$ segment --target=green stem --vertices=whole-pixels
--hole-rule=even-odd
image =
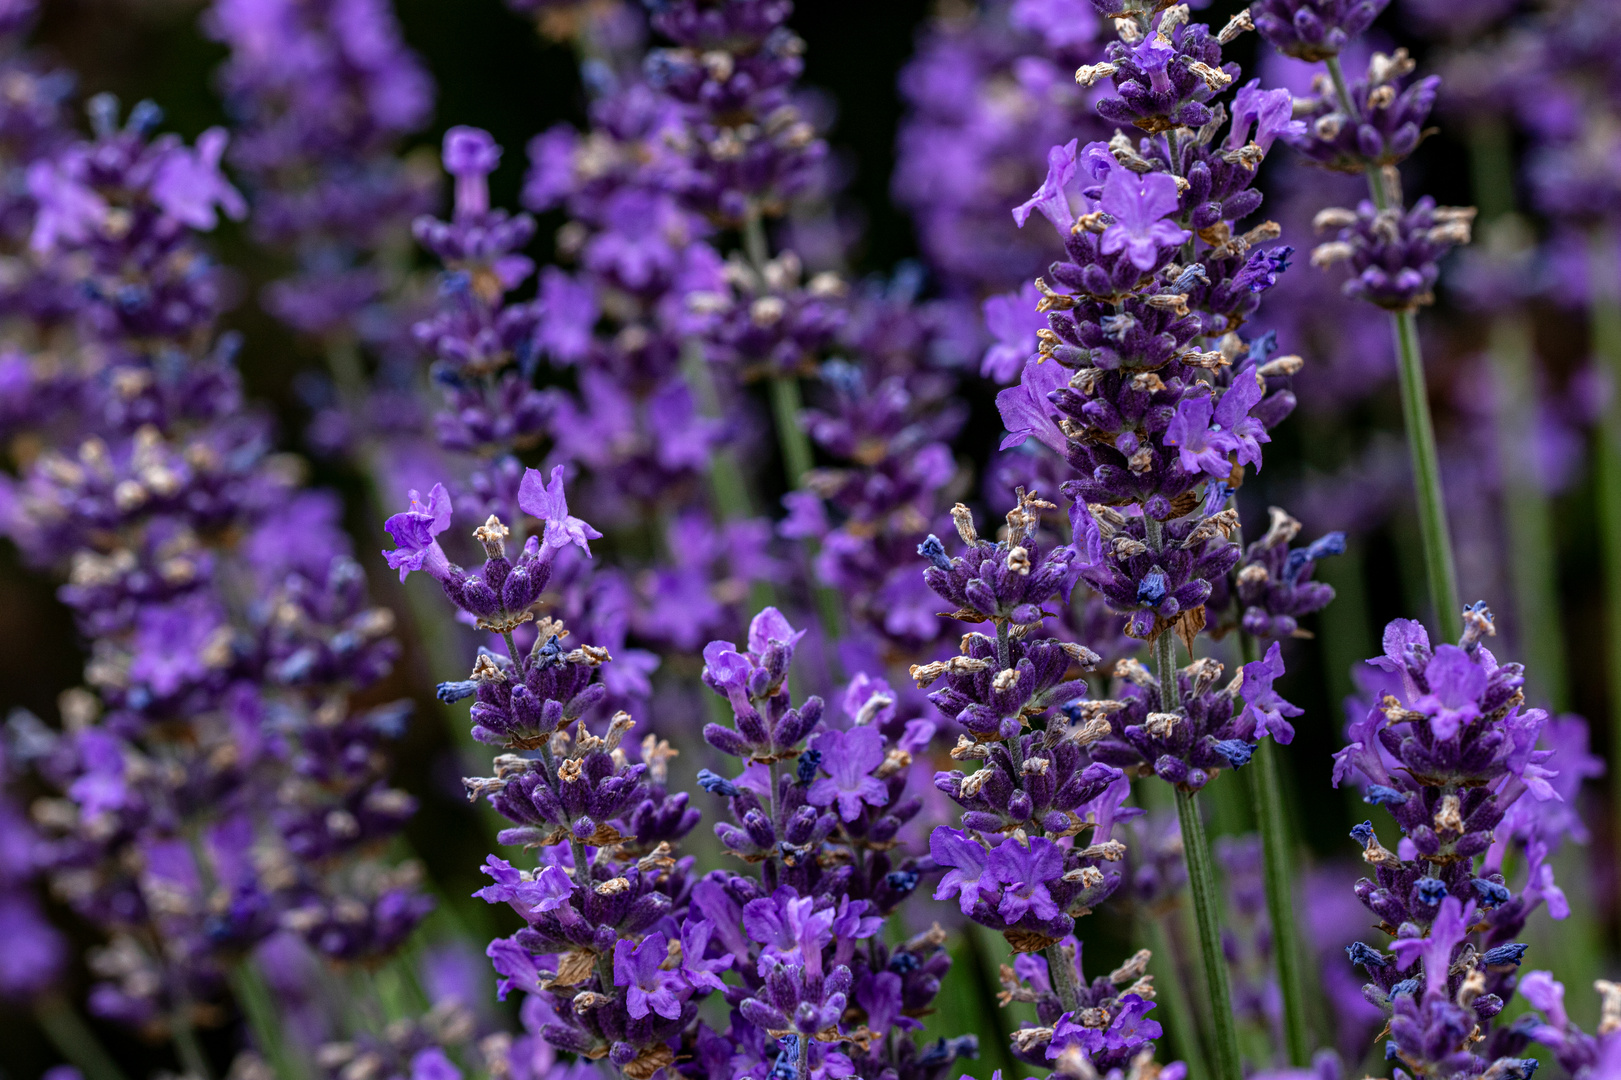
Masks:
[[[1063,1010],[1071,1013],[1079,1007],[1079,996],[1074,968],[1074,955],[1061,943],[1055,943],[1044,950],[1051,984]]]
[[[1461,608],[1437,451],[1418,340],[1415,314],[1410,310],[1393,313],[1398,359],[1401,397],[1418,503],[1418,521],[1429,593],[1443,641],[1456,642],[1462,634]]]
[[[1209,1003],[1211,1019],[1210,1044],[1215,1060],[1211,1076],[1216,1080],[1242,1080],[1236,1026],[1231,1001],[1227,968],[1220,937],[1220,898],[1210,849],[1194,792],[1180,788],[1176,791],[1177,808],[1199,941],[1206,997]]]
[[[711,457],[709,472],[710,486],[720,521],[744,520],[753,514],[752,502],[744,476],[730,447],[718,445]],[[683,348],[682,368],[684,378],[693,394],[701,414],[707,418],[718,419],[722,416],[722,401],[701,342],[692,339]]]
[[[1599,423],[1595,476],[1607,617],[1605,652],[1612,745],[1621,745],[1621,403],[1613,392]],[[1614,385],[1621,376],[1621,281],[1617,280],[1617,238],[1613,229],[1606,227],[1594,230],[1589,241],[1589,262],[1591,289],[1590,332],[1593,352]],[[1621,845],[1621,777],[1611,776],[1617,843]]]
[[[1308,1064],[1311,1050],[1298,928],[1295,921],[1291,883],[1293,879],[1293,850],[1276,767],[1276,751],[1270,739],[1261,740],[1245,773],[1263,848],[1263,879],[1284,1014],[1285,1044],[1290,1063],[1298,1069]]]
[[[794,489],[800,487],[805,474],[810,471],[813,463],[813,453],[809,437],[801,421],[802,400],[797,378],[791,375],[777,374],[770,379],[770,394],[777,435],[789,488]]]
[[[233,993],[243,1013],[258,1049],[262,1052],[278,1080],[299,1080],[305,1073],[295,1060],[282,1036],[282,1027],[271,991],[251,958],[245,958],[231,965],[228,972]]]
[[[1556,540],[1550,504],[1536,478],[1528,447],[1533,446],[1535,388],[1531,376],[1534,366],[1531,328],[1522,311],[1494,318],[1489,335],[1489,355],[1501,397],[1498,436],[1505,485],[1503,509],[1510,550],[1509,568],[1520,629],[1515,637],[1526,656],[1527,678],[1532,688],[1556,711],[1567,708],[1566,650],[1558,600]]]
[[[1443,641],[1456,641],[1461,633],[1461,609],[1438,461],[1414,313],[1405,311],[1393,314],[1403,411],[1419,504],[1419,526],[1429,593]],[[1353,103],[1338,57],[1329,57],[1327,64],[1341,110],[1354,122],[1361,114]],[[1391,200],[1380,169],[1370,163],[1365,170],[1371,199],[1381,212],[1390,209]]]
[[[1197,1078],[1208,1077],[1209,1073],[1195,1020],[1197,1014],[1187,992],[1192,984],[1184,958],[1180,957],[1171,929],[1171,923],[1183,915],[1178,904],[1157,915],[1148,912],[1145,919],[1148,924],[1148,934],[1154,956],[1159,962],[1161,978],[1156,978],[1155,987],[1158,996],[1164,1000],[1164,1020],[1170,1036],[1174,1056],[1187,1064],[1189,1076]]]
[[[189,1015],[191,1005],[189,1000],[182,1000],[177,1005],[171,1018],[172,1036],[177,1055],[184,1070],[197,1080],[213,1080],[213,1073]]]
[[[57,1051],[69,1062],[81,1070],[88,1080],[126,1080],[125,1074],[103,1046],[93,1030],[72,1005],[59,996],[51,995],[35,1003],[34,1012],[36,1020]]]
[[[1509,567],[1520,631],[1515,636],[1526,655],[1528,681],[1555,711],[1568,708],[1565,644],[1558,603],[1557,550],[1551,511],[1527,449],[1534,443],[1536,386],[1533,329],[1524,309],[1516,306],[1498,314],[1491,322],[1487,349],[1500,396],[1498,443],[1504,474],[1504,515],[1510,550]],[[1515,206],[1512,153],[1506,126],[1495,120],[1477,120],[1470,128],[1471,182],[1482,222],[1495,233],[1486,235],[1486,244],[1512,239]]]
[[[1176,678],[1174,632],[1167,628],[1156,637],[1153,643],[1155,663],[1154,674],[1160,684],[1161,710],[1172,713],[1181,707],[1180,693]],[[1144,519],[1148,546],[1157,554],[1162,551],[1164,544],[1164,530],[1163,523],[1145,514]]]

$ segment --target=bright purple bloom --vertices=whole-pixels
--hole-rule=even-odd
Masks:
[[[559,465],[553,468],[549,481],[543,482],[541,473],[534,469],[527,469],[520,484],[518,502],[520,509],[545,522],[544,544],[551,549],[560,549],[576,543],[590,557],[589,540],[600,538],[602,534],[584,521],[569,514],[564,488],[564,466]]]
[[[1284,717],[1302,716],[1303,710],[1280,697],[1273,686],[1274,680],[1284,674],[1280,643],[1274,641],[1262,659],[1243,665],[1243,681],[1240,689],[1245,702],[1245,717],[1254,721],[1254,739],[1270,735],[1276,742],[1286,745],[1293,741],[1294,729]]]
[[[1112,169],[1103,183],[1100,208],[1115,218],[1102,235],[1100,249],[1104,254],[1113,254],[1124,249],[1133,265],[1144,272],[1152,270],[1159,264],[1159,249],[1181,245],[1190,234],[1173,223],[1162,220],[1179,208],[1177,185],[1171,176],[1161,173],[1152,173],[1141,176],[1126,169]],[[1149,41],[1158,41],[1158,35],[1149,35]]]
[[[442,1048],[436,1046],[423,1049],[414,1055],[411,1062],[410,1080],[462,1080],[463,1073],[448,1057]]]
[[[166,213],[194,230],[211,231],[217,224],[216,207],[232,220],[240,220],[247,215],[247,202],[222,174],[219,165],[230,135],[222,128],[214,127],[200,134],[193,149],[178,145],[163,159],[151,184],[151,197]]]
[[[712,960],[704,957],[715,930],[714,924],[705,919],[689,919],[681,926],[680,937],[682,952],[681,973],[694,989],[706,988],[719,991],[725,988],[720,976],[733,966],[734,957],[730,952]]]
[[[998,383],[1010,382],[1017,376],[1027,361],[1035,357],[1039,347],[1037,331],[1047,327],[1047,317],[1036,309],[1042,296],[1033,284],[1026,283],[1018,293],[993,296],[983,301],[982,310],[986,327],[997,340],[985,352],[980,369],[980,375]]]
[[[937,864],[949,868],[934,892],[934,899],[942,900],[957,896],[963,914],[970,915],[982,892],[995,893],[998,883],[995,873],[989,870],[990,852],[959,830],[942,827],[934,829],[930,837],[930,852]]]
[[[1025,363],[1019,384],[999,392],[996,399],[998,409],[1007,432],[998,448],[1004,450],[1021,445],[1032,436],[1059,454],[1064,454],[1068,441],[1056,424],[1057,410],[1048,399],[1048,394],[1067,386],[1068,372],[1058,364],[1038,357],[1030,357]]]
[[[815,806],[828,806],[836,801],[842,818],[846,821],[853,821],[861,816],[863,803],[877,808],[889,802],[886,784],[870,774],[885,760],[884,741],[879,731],[869,725],[844,731],[825,730],[811,740],[811,749],[822,752],[821,766],[829,778],[818,779],[810,787],[805,798]]]
[[[1074,177],[1077,167],[1078,140],[1073,139],[1065,145],[1052,147],[1048,154],[1048,172],[1040,188],[1025,202],[1014,208],[1013,217],[1020,228],[1024,226],[1033,210],[1042,213],[1062,235],[1066,235],[1075,220],[1065,189]]]
[[[441,581],[448,580],[450,573],[450,564],[435,537],[448,529],[452,513],[451,499],[442,484],[435,484],[425,505],[416,489],[411,490],[409,508],[404,512],[392,516],[385,521],[384,527],[397,544],[396,550],[383,552],[390,568],[399,569],[402,583],[412,571],[425,570]]]
[[[1424,670],[1431,692],[1413,701],[1413,709],[1430,717],[1430,728],[1435,738],[1442,741],[1452,739],[1462,727],[1479,716],[1478,699],[1486,689],[1487,673],[1460,647],[1444,643],[1435,649],[1433,657]]]
[[[1006,886],[997,912],[1009,923],[1017,922],[1029,911],[1042,921],[1054,918],[1060,913],[1047,888],[1047,883],[1055,881],[1063,874],[1063,853],[1056,843],[1043,837],[1030,837],[1026,845],[1013,838],[1005,840],[990,853],[989,865],[996,878]]]
[[[626,1001],[630,1015],[637,1020],[646,1017],[650,1011],[669,1019],[680,1018],[682,1005],[677,993],[684,988],[684,981],[678,973],[659,969],[668,955],[668,940],[662,932],[653,932],[638,943],[622,939],[615,944],[613,962],[615,985],[628,988]]]

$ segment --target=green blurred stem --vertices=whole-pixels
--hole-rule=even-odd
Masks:
[[[35,1018],[55,1048],[65,1059],[83,1072],[88,1080],[128,1080],[122,1070],[103,1046],[93,1030],[68,1001],[57,995],[50,995],[36,1002],[34,1008]]]
[[[1170,929],[1172,922],[1182,915],[1179,905],[1157,915],[1150,913],[1145,920],[1153,953],[1164,965],[1160,970],[1163,977],[1155,980],[1156,995],[1164,1001],[1163,1019],[1174,1048],[1174,1055],[1187,1065],[1190,1077],[1208,1077],[1209,1073],[1195,1020],[1197,1015],[1188,993],[1192,980],[1185,958],[1180,956]]]
[[[1431,419],[1414,311],[1393,313],[1402,404],[1418,503],[1418,521],[1428,589],[1443,641],[1456,642],[1462,634],[1461,607],[1435,437]]]
[[[304,1073],[294,1059],[282,1037],[282,1024],[270,989],[250,956],[231,965],[228,974],[233,993],[242,1010],[258,1049],[262,1052],[278,1080],[300,1080]]]
[[[1295,878],[1294,851],[1278,774],[1275,745],[1270,737],[1259,741],[1254,756],[1244,771],[1263,848],[1263,880],[1268,914],[1272,930],[1280,991],[1283,1003],[1285,1044],[1290,1064],[1298,1068],[1307,1066],[1311,1050],[1305,986],[1300,962],[1302,953],[1293,905],[1292,884]],[[1240,632],[1241,655],[1247,663],[1257,659],[1258,646],[1249,634]]]
[[[1605,650],[1612,746],[1621,745],[1621,401],[1613,391],[1599,423],[1599,444],[1595,465],[1600,542],[1602,551],[1607,619]],[[1589,237],[1589,266],[1592,297],[1590,314],[1592,349],[1613,386],[1621,386],[1621,282],[1617,278],[1617,237],[1613,228],[1606,226],[1595,229]],[[1617,843],[1621,845],[1621,778],[1611,776]]]
[[[1217,1080],[1242,1080],[1236,1025],[1232,1007],[1226,959],[1222,949],[1220,933],[1220,898],[1209,843],[1200,814],[1195,792],[1178,787],[1176,794],[1177,807],[1199,942],[1206,996],[1210,1006],[1211,1028],[1209,1032],[1209,1046],[1215,1060],[1210,1076]]]
[[[1488,333],[1488,353],[1500,398],[1498,435],[1505,487],[1503,503],[1515,613],[1521,626],[1516,637],[1527,657],[1527,679],[1554,710],[1569,707],[1563,627],[1559,611],[1557,576],[1557,546],[1549,502],[1535,476],[1535,464],[1529,448],[1535,443],[1535,355],[1532,325],[1524,308],[1516,305],[1494,314]],[[1513,161],[1506,128],[1499,121],[1481,120],[1470,127],[1471,180],[1482,223],[1488,230],[1486,244],[1513,240],[1514,219]]]
[[[213,1073],[190,1018],[191,1002],[183,998],[176,1006],[171,1018],[172,1040],[181,1065],[186,1072],[198,1080],[213,1080]]]
[[[730,447],[720,445],[711,456],[709,472],[710,486],[720,521],[741,520],[752,515],[752,503],[743,474]],[[701,343],[690,339],[683,348],[682,368],[684,377],[696,400],[700,413],[708,418],[717,419],[723,414],[720,396]]]
[[[1443,641],[1456,641],[1461,634],[1461,608],[1435,441],[1414,312],[1392,312],[1399,371],[1399,381],[1407,439],[1411,455],[1418,506],[1418,516],[1428,590]],[[1386,172],[1369,164],[1365,172],[1372,201],[1381,212],[1392,208],[1394,179],[1387,185]],[[1342,112],[1354,119],[1362,114],[1352,101],[1338,57],[1329,57],[1327,64]],[[1395,178],[1393,166],[1387,172]]]
[[[789,488],[799,488],[804,476],[812,467],[813,457],[809,437],[801,421],[802,400],[797,378],[791,375],[777,374],[770,379],[770,394],[776,428]]]

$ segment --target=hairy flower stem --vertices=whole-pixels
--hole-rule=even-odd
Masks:
[[[88,1080],[127,1080],[124,1072],[103,1046],[93,1030],[70,1003],[54,993],[36,1002],[33,1011],[36,1020],[56,1050],[83,1073]]]
[[[1211,1076],[1218,1080],[1243,1080],[1235,1020],[1232,1008],[1228,974],[1220,936],[1220,897],[1209,843],[1199,811],[1196,793],[1179,787],[1176,792],[1177,808],[1199,941],[1206,995],[1210,1007],[1211,1027],[1209,1045],[1214,1058]]]
[[[1265,738],[1257,744],[1252,760],[1242,774],[1246,778],[1263,850],[1263,880],[1267,909],[1272,932],[1283,1011],[1286,1050],[1291,1064],[1299,1069],[1309,1063],[1311,1047],[1306,1008],[1306,994],[1300,962],[1302,952],[1294,912],[1291,882],[1295,880],[1294,851],[1280,785],[1273,739]],[[1258,660],[1256,643],[1249,634],[1240,632],[1241,656],[1246,663]]]
[[[1428,590],[1443,641],[1456,641],[1461,634],[1461,611],[1454,559],[1416,323],[1416,314],[1411,311],[1392,312],[1405,429],[1412,459],[1421,540]],[[1352,100],[1338,57],[1329,57],[1327,64],[1341,110],[1351,119],[1362,114]],[[1371,200],[1380,211],[1390,210],[1393,199],[1383,172],[1371,163],[1365,169]]]
[[[1621,731],[1621,403],[1613,392],[1598,425],[1599,444],[1595,462],[1595,481],[1605,584],[1607,622],[1605,651],[1613,746]],[[1621,276],[1617,272],[1617,234],[1610,228],[1596,229],[1589,238],[1589,261],[1591,288],[1590,331],[1593,351],[1613,386],[1621,376]],[[1621,822],[1621,791],[1612,778],[1612,806],[1617,822]],[[1621,827],[1614,831],[1621,845]]]
[[[1074,955],[1060,943],[1056,943],[1043,950],[1047,963],[1050,981],[1055,994],[1065,1012],[1072,1012],[1079,1007],[1079,997],[1074,968]]]

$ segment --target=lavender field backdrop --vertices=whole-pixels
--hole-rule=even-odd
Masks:
[[[647,0],[0,0],[0,1076],[68,1080],[952,1079],[1057,1075],[1082,1080],[1621,1079],[1621,178],[1621,7],[1612,0]]]

